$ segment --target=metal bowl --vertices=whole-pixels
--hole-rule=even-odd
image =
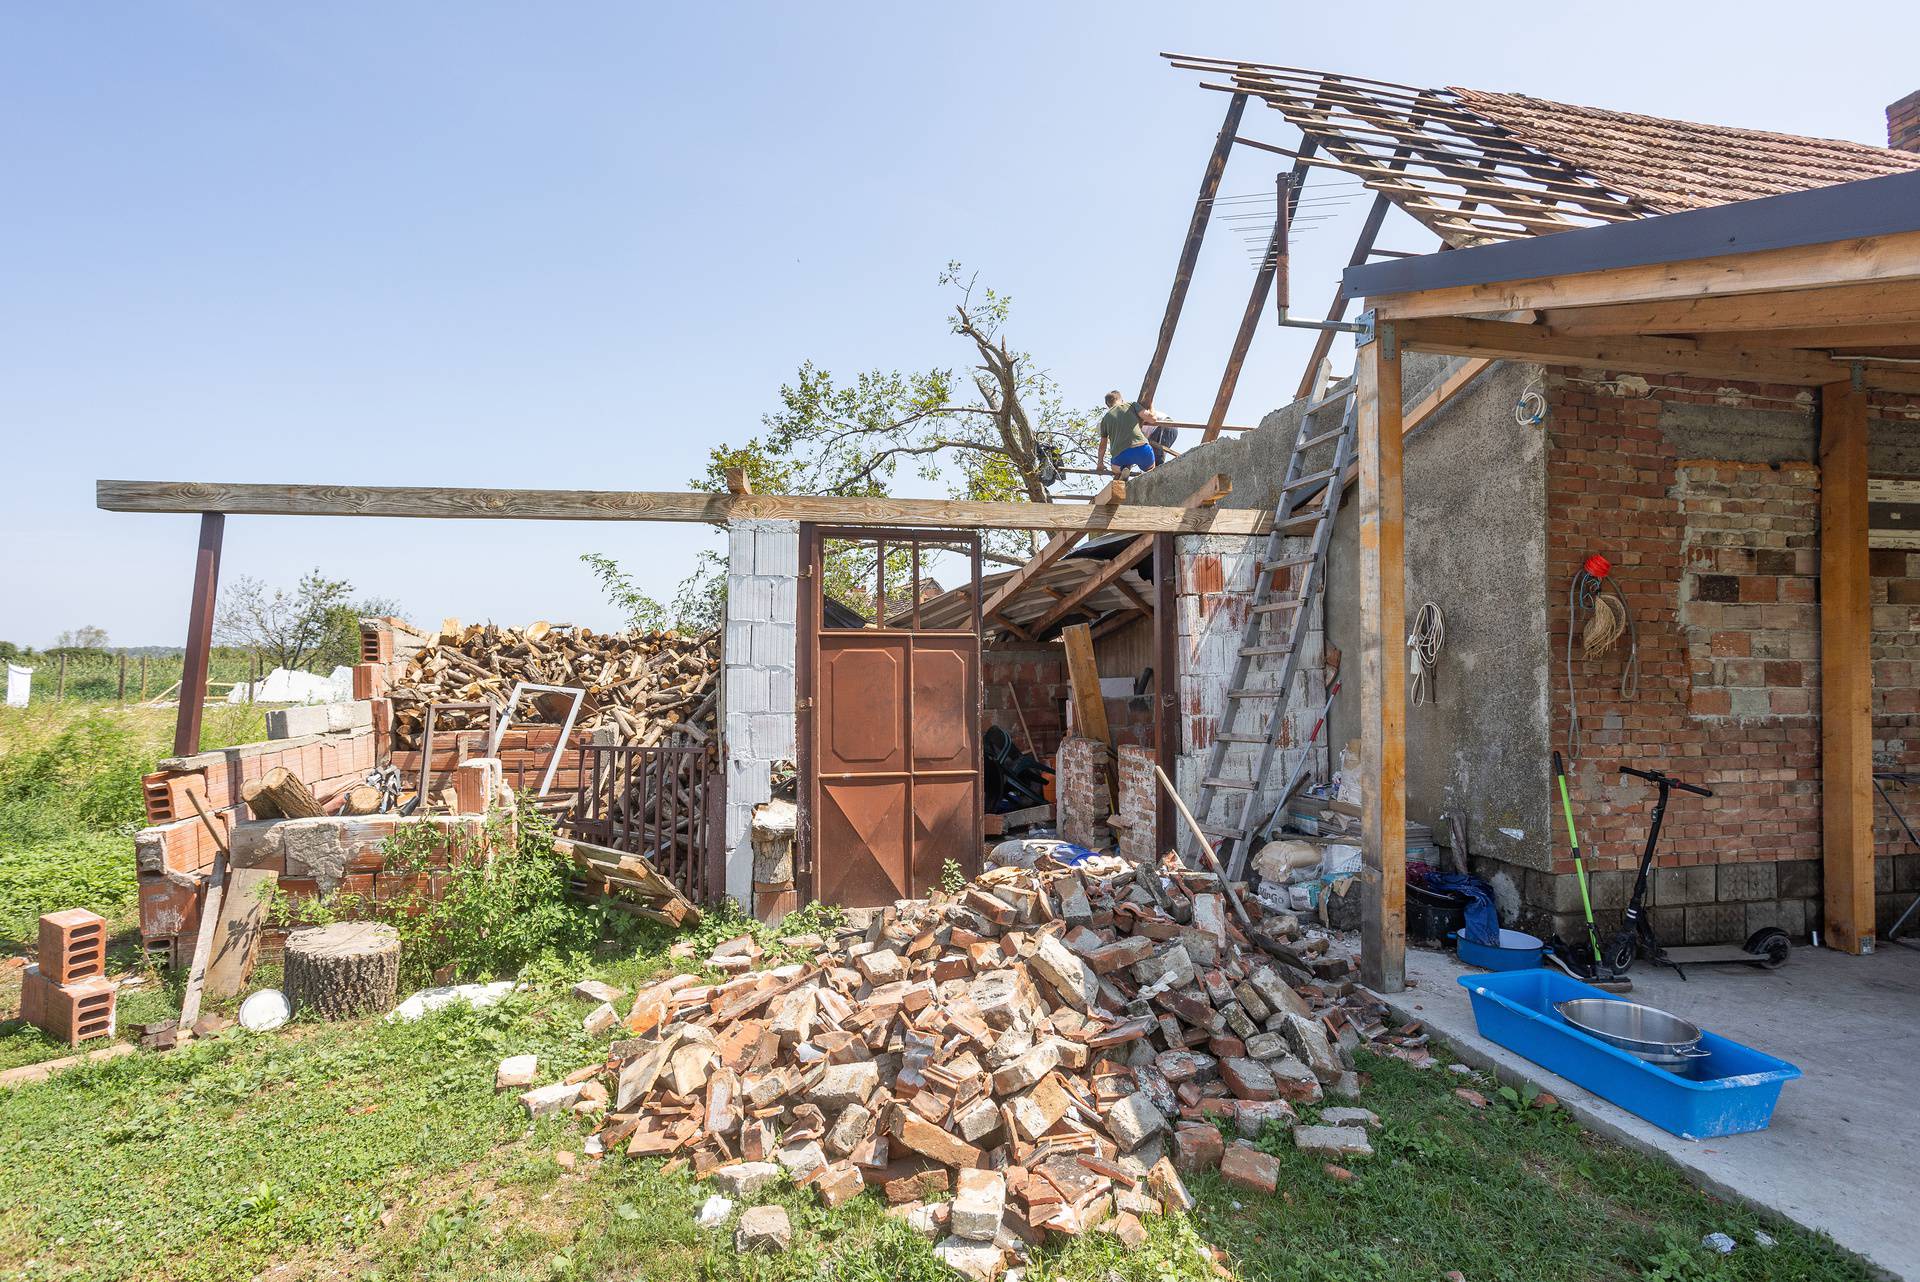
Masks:
[[[1604,998],[1584,998],[1558,1003],[1555,1008],[1571,1026],[1654,1065],[1670,1068],[1682,1067],[1709,1054],[1699,1048],[1703,1030],[1689,1021],[1643,1004]]]

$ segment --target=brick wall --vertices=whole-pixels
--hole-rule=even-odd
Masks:
[[[744,906],[752,905],[751,825],[754,808],[772,797],[772,767],[795,758],[795,698],[797,595],[799,564],[798,522],[777,520],[741,519],[729,521],[728,592],[723,661],[723,738],[726,763],[726,893]]]
[[[1920,152],[1920,91],[1916,91],[1889,105],[1886,110],[1889,147],[1910,151]]]
[[[1159,855],[1161,837],[1156,828],[1160,789],[1154,769],[1154,754],[1151,748],[1134,744],[1125,744],[1118,748],[1117,777],[1117,813],[1124,822],[1116,831],[1118,851],[1124,857],[1155,867]]]
[[[1198,799],[1203,771],[1216,733],[1222,728],[1228,704],[1227,693],[1252,601],[1256,560],[1263,554],[1265,538],[1185,534],[1177,539],[1176,634],[1180,674],[1180,736],[1177,784],[1190,803]],[[1256,813],[1270,810],[1296,763],[1325,698],[1323,634],[1320,601],[1314,602],[1288,706],[1287,719],[1265,789],[1256,800]],[[1245,793],[1224,790],[1216,795],[1210,814],[1196,814],[1202,823],[1223,826],[1235,818]],[[1258,747],[1235,744],[1222,769],[1228,777],[1251,777]],[[1260,700],[1239,715],[1238,729],[1246,734],[1263,732],[1275,703]],[[1271,685],[1281,656],[1262,658],[1250,682],[1255,686]],[[1285,556],[1295,556],[1307,551],[1307,539],[1287,539]],[[1166,836],[1197,859],[1189,834]],[[1282,589],[1292,569],[1274,571]]]
[[[1056,798],[1059,832],[1063,839],[1095,849],[1105,849],[1110,831],[1105,822],[1113,812],[1109,781],[1111,754],[1104,744],[1091,739],[1070,737],[1062,741],[1056,757]]]
[[[1603,928],[1617,919],[1631,886],[1654,796],[1649,785],[1617,773],[1620,764],[1663,770],[1713,790],[1712,798],[1673,795],[1650,893],[1656,933],[1672,942],[1736,941],[1774,924],[1799,937],[1820,924],[1821,835],[1818,576],[1818,469],[1799,459],[1728,461],[1691,457],[1688,437],[1673,428],[1675,406],[1805,412],[1809,403],[1804,388],[1756,386],[1739,388],[1680,380],[1658,389],[1635,379],[1589,379],[1549,375],[1547,579],[1552,651],[1552,740],[1564,749],[1569,733],[1565,664],[1569,580],[1591,552],[1607,555],[1628,601],[1638,637],[1641,677],[1637,696],[1623,699],[1619,684],[1625,646],[1592,662],[1573,654],[1584,750],[1572,770],[1575,813]],[[1912,612],[1896,603],[1909,593],[1906,557],[1874,558],[1876,751],[1904,745],[1920,701],[1913,688]],[[1565,932],[1577,921],[1578,901],[1565,834],[1556,822],[1552,875],[1525,896],[1544,924]],[[1905,903],[1893,889],[1920,855],[1882,860],[1885,904]]]
[[[1007,731],[1019,747],[1044,761],[1055,755],[1065,732],[1063,711],[1071,693],[1063,649],[1058,644],[1028,647],[994,647],[982,651],[982,678],[983,730],[994,725]]]

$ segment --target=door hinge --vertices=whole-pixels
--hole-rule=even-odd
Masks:
[[[812,697],[801,697],[796,700],[795,704],[796,710],[812,710],[814,706],[814,701]]]

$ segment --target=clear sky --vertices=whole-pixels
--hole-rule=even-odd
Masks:
[[[0,443],[0,639],[44,646],[63,629],[98,623],[120,644],[177,644],[183,638],[195,518],[106,514],[92,507],[95,477],[678,490],[700,469],[709,446],[749,436],[802,359],[839,371],[963,363],[935,278],[956,257],[1014,298],[1013,335],[1088,407],[1109,387],[1138,385],[1223,98],[1156,57],[1165,49],[1322,67],[1427,85],[1457,84],[1720,123],[1884,143],[1884,105],[1919,86],[1920,11],[1908,2],[1514,6],[1298,4],[496,4],[14,3],[0,5]],[[289,584],[311,565],[402,602],[415,619],[613,622],[577,554],[602,550],[664,598],[715,534],[695,526],[230,518],[224,570]],[[1158,400],[1163,412],[1204,416],[1253,267],[1216,226]],[[1295,306],[1322,308],[1358,221],[1358,202],[1326,205],[1297,245]],[[1231,421],[1250,421],[1289,396],[1307,340],[1263,326]],[[1244,153],[1226,175],[1227,195],[1271,190],[1273,161]],[[1403,223],[1384,243],[1425,251],[1432,239]],[[1254,109],[1263,137],[1290,142],[1276,115]]]

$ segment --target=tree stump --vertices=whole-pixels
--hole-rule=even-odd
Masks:
[[[390,1010],[396,1002],[401,944],[397,933],[390,925],[362,922],[344,922],[292,932],[285,946],[283,989],[295,1012],[309,1012],[323,1019],[339,1019]]]

